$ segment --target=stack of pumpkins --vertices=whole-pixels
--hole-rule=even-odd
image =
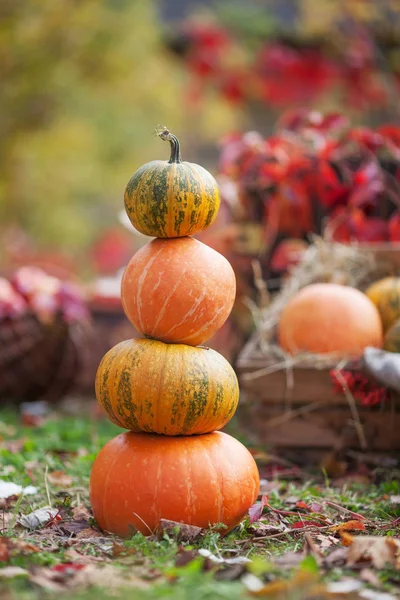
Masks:
[[[125,192],[125,208],[132,223],[142,234],[156,237],[133,256],[124,273],[121,290],[122,302],[126,315],[143,338],[124,341],[112,348],[101,361],[96,378],[96,395],[111,421],[131,431],[119,435],[106,444],[97,457],[91,473],[90,492],[93,511],[96,521],[103,530],[126,536],[137,530],[148,536],[159,529],[161,520],[165,519],[206,528],[220,523],[226,533],[237,525],[257,498],[259,487],[259,475],[253,457],[240,442],[219,430],[231,419],[237,407],[239,392],[237,379],[231,366],[220,354],[201,345],[223,325],[233,306],[236,284],[232,267],[222,255],[189,235],[203,230],[213,222],[219,209],[219,192],[215,179],[200,166],[181,161],[179,140],[164,128],[158,135],[172,145],[170,161],[153,161],[141,167],[130,179]]]

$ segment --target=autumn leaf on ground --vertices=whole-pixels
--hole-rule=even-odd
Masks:
[[[9,537],[5,536],[0,536],[0,562],[8,562],[12,556],[23,554],[27,554],[40,552],[40,548],[32,544],[25,542],[21,539],[13,539]]]
[[[32,512],[27,515],[23,515],[19,518],[17,522],[27,529],[37,529],[42,526],[57,518],[58,513],[59,513],[58,509],[53,509],[49,507],[43,507]]]
[[[165,519],[160,519],[161,534],[165,533],[171,537],[184,541],[191,542],[197,539],[203,533],[203,529],[199,527]]]
[[[360,521],[356,520],[351,520],[342,523],[338,525],[330,527],[328,531],[331,532],[352,531],[359,530],[365,531],[366,529],[365,525]]]
[[[261,501],[256,503],[249,508],[248,512],[250,519],[250,524],[252,524],[256,522],[261,518],[263,511],[264,507],[267,503],[268,501],[267,497],[263,495]]]
[[[48,479],[49,483],[58,487],[62,487],[66,488],[70,486],[71,485],[73,481],[72,477],[67,474],[63,471],[53,471],[48,474]]]
[[[382,569],[389,565],[394,567],[400,570],[400,540],[392,537],[366,536],[351,536],[347,534],[349,545],[349,549],[347,559],[347,566],[353,566],[360,562],[370,562],[372,566],[378,569]]]

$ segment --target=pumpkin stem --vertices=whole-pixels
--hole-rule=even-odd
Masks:
[[[171,146],[171,154],[170,158],[169,163],[181,163],[182,161],[180,150],[180,144],[178,138],[173,134],[165,127],[161,127],[156,129],[156,134],[164,141],[169,141]]]

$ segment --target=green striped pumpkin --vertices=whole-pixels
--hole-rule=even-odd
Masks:
[[[120,342],[104,356],[99,366],[96,377],[96,397],[107,413],[111,421],[124,428],[137,432],[150,432],[172,436],[202,434],[221,429],[232,417],[238,404],[239,390],[236,376],[230,364],[217,352],[209,348],[195,347],[179,344],[167,344],[153,339],[134,339]]]
[[[130,221],[137,230],[146,235],[161,238],[181,237],[194,234],[210,226],[217,215],[220,203],[220,197],[217,183],[210,173],[199,165],[187,162],[182,162],[180,152],[180,145],[177,137],[165,129],[157,133],[163,141],[169,141],[171,146],[171,155],[169,161],[154,160],[144,165],[135,172],[128,183],[124,194],[125,208]]]

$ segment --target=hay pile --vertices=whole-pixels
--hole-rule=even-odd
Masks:
[[[345,358],[331,355],[317,355],[306,353],[290,356],[283,351],[276,343],[276,328],[281,312],[291,298],[302,288],[312,283],[323,282],[339,283],[363,290],[372,282],[398,272],[398,263],[395,259],[398,255],[398,250],[389,250],[379,251],[370,247],[353,246],[328,242],[317,237],[306,251],[301,262],[294,268],[283,284],[281,290],[273,299],[267,307],[257,313],[257,330],[243,350],[238,360],[238,367],[254,367],[255,371],[250,375],[258,376],[299,365],[305,366],[309,365],[318,368],[330,368],[338,365]]]

